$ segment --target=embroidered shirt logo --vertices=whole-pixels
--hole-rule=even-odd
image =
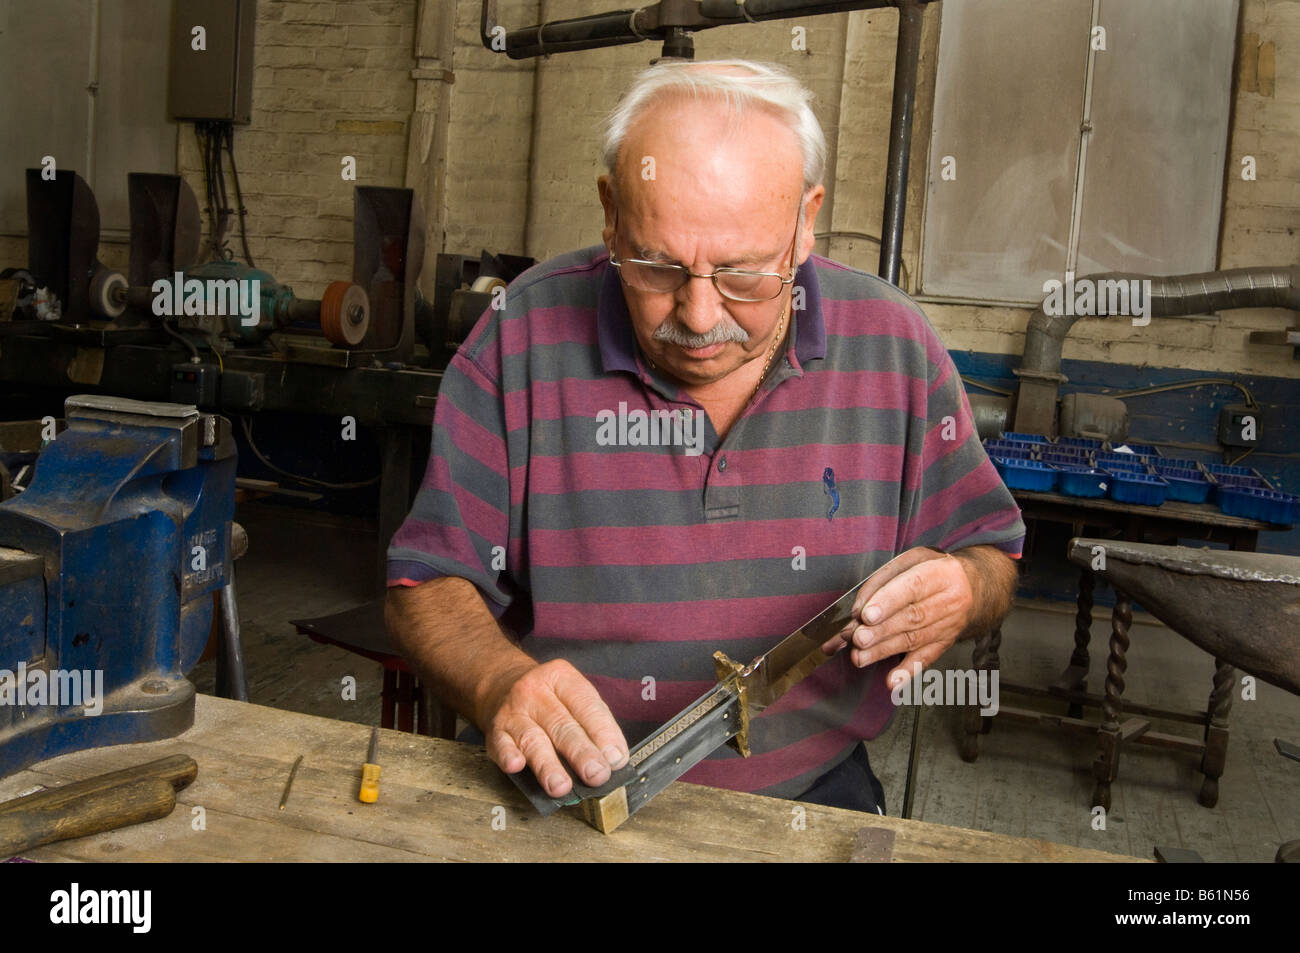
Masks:
[[[834,473],[832,468],[828,467],[823,471],[822,481],[824,485],[824,491],[829,499],[829,506],[827,514],[828,521],[830,521],[840,506],[840,498],[836,485]]]

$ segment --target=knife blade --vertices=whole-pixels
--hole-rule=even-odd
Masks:
[[[938,558],[945,558],[945,554],[929,548],[915,548],[893,558],[846,592],[829,606],[746,667],[740,676],[747,689],[749,712],[757,715],[785,694],[788,690],[829,659],[848,643],[863,608],[878,591],[891,581],[921,563]]]
[[[556,799],[547,794],[527,767],[509,777],[540,813],[547,816],[563,806],[580,804],[589,823],[608,834],[659,792],[723,744],[730,744],[748,758],[748,729],[751,716],[762,712],[847,644],[863,607],[889,582],[923,562],[946,556],[935,550],[917,547],[889,560],[772,648],[746,665],[732,661],[722,651],[714,654],[719,683],[631,749],[628,764],[614,773],[604,785],[589,788],[575,780],[570,794]]]

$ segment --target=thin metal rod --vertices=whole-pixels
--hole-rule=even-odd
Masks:
[[[912,817],[913,800],[915,791],[914,783],[918,761],[919,747],[919,729],[923,707],[919,704],[912,706],[914,714],[911,736],[911,741],[905,785],[905,789],[901,817],[908,820]]]
[[[219,692],[234,700],[247,702],[249,700],[246,673],[242,654],[241,635],[233,581],[221,588],[219,595],[219,606],[223,642],[220,659],[225,663],[219,666]]]
[[[292,785],[299,767],[303,760],[304,756],[300,754],[293,764],[289,777],[283,790],[282,797],[279,804],[279,809],[283,810],[286,806]]]
[[[917,0],[898,0],[899,20],[894,77],[893,95],[884,209],[882,219],[882,237],[878,273],[892,284],[897,285],[900,272],[910,149],[919,56],[923,8]]]

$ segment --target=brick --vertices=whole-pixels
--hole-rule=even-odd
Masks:
[[[290,68],[278,68],[273,70],[271,82],[275,88],[284,89],[320,89],[325,83],[326,71],[322,69],[313,67],[292,67]]]
[[[310,47],[263,44],[259,42],[255,50],[255,68],[260,69],[264,67],[280,67],[309,66],[315,62],[316,51]]]
[[[401,122],[394,120],[334,120],[334,132],[349,135],[401,135],[406,133],[406,122]]]
[[[395,67],[407,72],[415,66],[415,56],[411,45],[404,43],[398,46],[386,47],[366,50],[365,66],[374,69],[391,69]]]
[[[410,75],[409,67],[396,69],[391,68],[377,69],[352,67],[348,69],[337,69],[327,72],[325,82],[327,86],[354,89],[405,89],[414,85]]]
[[[269,258],[296,261],[350,262],[352,255],[352,245],[350,237],[345,241],[330,241],[318,240],[310,242],[277,237],[265,237],[259,243],[265,247],[263,254]]]
[[[341,109],[359,112],[389,114],[405,118],[412,110],[414,95],[413,87],[409,86],[403,90],[346,89],[338,91]]]
[[[281,4],[283,11],[282,19],[284,23],[321,24],[333,24],[336,18],[336,12],[341,8],[352,4],[326,3],[309,3],[287,2]]]
[[[333,111],[342,107],[341,91],[337,90],[280,89],[273,86],[254,89],[254,101],[263,109],[271,111],[278,109]]]
[[[352,191],[349,187],[347,197],[338,197],[322,198],[317,204],[317,215],[323,218],[336,218],[352,222],[354,214],[354,204]]]
[[[383,48],[410,47],[413,40],[413,27],[394,25],[348,25],[346,29],[346,42],[349,47],[358,48]]]
[[[363,49],[329,48],[314,51],[314,57],[316,65],[332,71],[339,71],[345,68],[365,67],[370,50]],[[336,74],[332,72],[331,77]]]
[[[251,125],[255,129],[268,129],[277,132],[295,133],[300,132],[321,132],[332,128],[332,117],[313,110],[297,110],[282,108],[271,110],[265,110],[254,108]]]
[[[277,237],[307,239],[313,242],[329,241],[350,242],[353,234],[351,224],[337,219],[322,219],[313,214],[286,217],[282,220],[281,226],[276,233]],[[312,206],[307,204],[306,208],[310,210]]]
[[[404,0],[398,2],[359,2],[355,1],[339,4],[336,19],[339,23],[366,25],[412,25],[416,22],[417,12],[417,3],[413,0]]]
[[[318,48],[326,46],[343,46],[347,41],[347,28],[333,26],[277,23],[258,23],[257,30],[257,44],[296,46],[307,48]]]

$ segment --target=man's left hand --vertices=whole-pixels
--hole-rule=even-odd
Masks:
[[[850,635],[850,657],[855,666],[864,667],[903,653],[903,661],[888,673],[887,684],[893,689],[933,663],[980,619],[999,623],[1010,607],[1016,580],[1015,564],[1002,553],[982,545],[919,563],[885,584],[859,609],[859,623]]]

